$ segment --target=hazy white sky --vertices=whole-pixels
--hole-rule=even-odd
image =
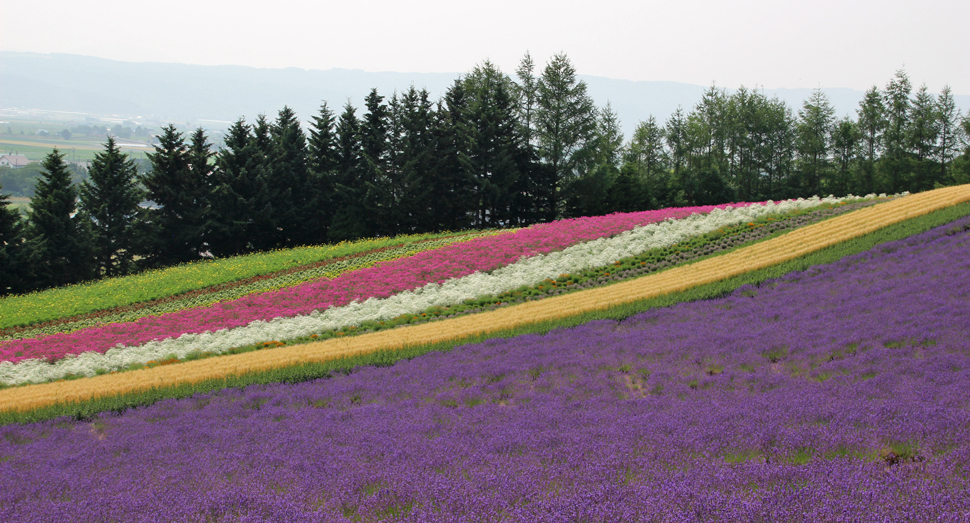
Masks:
[[[932,92],[948,83],[956,94],[970,94],[970,2],[963,0],[738,0],[718,2],[704,0],[646,1],[502,0],[463,2],[452,0],[358,0],[354,1],[238,0],[169,0],[154,2],[134,0],[0,0],[4,23],[0,35],[0,50],[91,55],[114,60],[311,69],[349,68],[370,71],[427,72],[465,72],[486,58],[510,74],[528,50],[540,69],[554,52],[566,52],[579,73],[622,79],[676,81],[703,85],[785,87],[882,87],[903,66],[916,87],[925,82]]]

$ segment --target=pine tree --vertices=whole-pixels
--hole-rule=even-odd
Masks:
[[[618,117],[608,102],[606,107],[598,112],[595,133],[586,157],[586,164],[582,169],[582,175],[572,183],[568,190],[567,211],[566,215],[571,217],[604,215],[612,210],[609,202],[610,188],[615,182],[619,174],[619,165],[623,150],[623,138]]]
[[[149,266],[165,266],[199,259],[202,252],[206,250],[205,239],[208,233],[207,221],[210,209],[210,181],[211,167],[208,160],[212,155],[203,130],[199,128],[191,136],[191,145],[185,143],[184,137],[172,124],[164,128],[154,152],[147,154],[152,167],[151,171],[140,178],[147,191],[146,198],[156,205],[148,213],[154,239],[145,253]]]
[[[907,189],[915,192],[932,189],[938,181],[937,177],[940,169],[933,163],[937,154],[936,147],[939,135],[939,122],[937,112],[937,102],[934,96],[928,92],[927,86],[923,83],[912,102],[907,133],[908,147],[912,157],[912,168],[914,177]]]
[[[95,260],[98,274],[107,277],[128,274],[134,267],[133,261],[138,239],[136,221],[141,219],[139,204],[144,200],[144,193],[138,186],[136,163],[118,148],[113,138],[109,137],[104,151],[96,154],[89,171],[89,177],[80,187],[80,205],[85,215],[89,218],[94,235]]]
[[[858,118],[858,124],[863,143],[863,162],[856,190],[861,194],[868,194],[874,191],[875,177],[875,167],[877,158],[881,150],[883,133],[886,127],[885,107],[881,93],[874,85],[865,94],[865,98],[860,102],[860,106],[857,110]]]
[[[526,147],[532,149],[536,111],[538,102],[538,87],[539,79],[534,76],[534,63],[528,51],[520,62],[516,72],[519,83],[514,86],[518,103],[517,120],[520,126],[519,133]]]
[[[697,157],[694,162],[695,167],[703,166],[705,171],[711,172],[718,171],[723,175],[729,171],[726,155],[726,147],[729,131],[728,106],[728,98],[725,90],[712,84],[703,94],[695,109],[691,114],[694,122],[692,135]]]
[[[911,107],[910,95],[912,87],[909,79],[904,70],[899,70],[894,78],[890,81],[885,90],[886,113],[886,126],[883,137],[884,154],[880,160],[879,165],[880,182],[879,187],[883,192],[894,193],[898,192],[909,186],[909,174],[911,167],[909,160],[907,137]]]
[[[385,180],[390,186],[382,189],[382,193],[393,197],[387,202],[391,207],[389,227],[391,234],[412,233],[432,230],[431,217],[431,199],[438,197],[430,191],[430,176],[435,143],[433,128],[433,111],[428,92],[424,90],[418,91],[412,86],[399,97],[395,95],[391,105],[390,115],[391,127],[387,176]]]
[[[940,169],[938,177],[938,183],[945,186],[953,182],[949,172],[950,164],[956,156],[959,149],[960,119],[960,110],[956,108],[956,104],[950,86],[944,86],[937,100],[937,111],[939,127],[939,140],[937,148],[937,159]]]
[[[262,147],[268,147],[268,140],[262,143],[242,117],[227,130],[224,148],[216,155],[215,168],[212,174],[213,193],[211,199],[209,248],[215,256],[222,257],[253,252],[263,248],[262,238],[267,230],[275,230],[275,224],[269,195],[266,152]],[[261,118],[256,122],[263,136],[267,135],[265,118]]]
[[[328,230],[334,216],[334,194],[336,182],[338,162],[337,147],[337,138],[335,132],[336,117],[324,101],[317,115],[313,117],[307,142],[308,149],[308,155],[307,159],[314,191],[317,197],[316,209],[308,210],[307,220],[310,220],[317,240],[323,242],[328,238]]]
[[[389,185],[386,180],[387,172],[389,129],[389,108],[384,102],[384,96],[379,95],[375,87],[365,98],[365,113],[360,122],[359,132],[360,148],[360,180],[364,193],[362,201],[365,214],[366,236],[382,235],[388,233],[387,228],[391,211],[388,207],[394,200],[392,196],[388,196],[385,190]]]
[[[515,114],[516,108],[512,93],[513,85],[510,79],[491,63],[486,61],[465,78],[465,89],[469,96],[467,112],[469,139],[468,155],[470,171],[475,180],[476,192],[475,196],[476,206],[474,227],[499,227],[510,223],[513,191],[520,175],[516,158],[520,144]]]
[[[30,267],[25,236],[25,224],[18,210],[10,207],[9,195],[0,192],[0,295],[26,292],[29,288],[31,282]]]
[[[434,196],[430,201],[429,211],[434,231],[464,229],[470,226],[472,216],[475,211],[474,190],[475,184],[469,155],[471,136],[471,124],[468,117],[471,97],[462,79],[457,79],[446,92],[443,102],[439,104],[434,124],[434,158],[428,183],[430,192]]]
[[[854,174],[853,169],[857,158],[861,136],[858,125],[847,117],[837,121],[832,130],[831,143],[835,164],[835,175],[830,186],[831,191],[840,196],[844,196],[852,192],[852,187],[854,183]]]
[[[762,93],[756,90],[749,90],[743,86],[727,98],[727,138],[728,170],[727,177],[738,192],[738,198],[744,201],[755,201],[767,198],[766,181],[763,175],[770,160],[770,155],[763,146],[773,131],[773,124],[777,121],[774,117],[771,101]]]
[[[659,203],[651,203],[650,199],[655,199],[661,202],[666,202],[669,177],[669,165],[667,152],[664,147],[664,133],[654,117],[650,116],[648,120],[640,122],[635,130],[627,149],[621,174],[628,172],[639,184],[641,191],[645,191],[645,195],[636,195],[631,201],[645,200],[645,203],[624,205],[624,212],[630,212],[630,207],[642,207],[634,210],[642,210],[659,205]],[[626,180],[625,185],[632,185],[631,181]]]
[[[831,146],[830,140],[834,123],[834,111],[827,97],[820,89],[816,89],[805,103],[799,113],[799,122],[797,128],[799,163],[802,178],[803,196],[820,195],[830,173],[830,164],[829,151]]]
[[[319,205],[315,186],[312,182],[309,171],[307,141],[294,112],[288,107],[284,107],[279,113],[270,131],[273,144],[271,159],[272,182],[280,189],[273,203],[280,232],[276,246],[290,246],[305,245],[320,242],[324,239],[315,228],[320,225],[314,220],[307,220],[308,214],[312,217]]]
[[[576,78],[576,71],[565,54],[556,54],[547,65],[538,83],[538,100],[536,114],[536,135],[540,158],[550,167],[554,177],[556,190],[552,195],[554,208],[558,217],[562,211],[560,191],[576,178],[579,166],[594,135],[596,126],[595,109],[585,83]]]
[[[406,186],[404,172],[408,154],[405,150],[408,139],[406,130],[408,118],[404,100],[395,91],[387,105],[387,128],[383,167],[375,177],[370,188],[372,201],[379,213],[377,217],[378,229],[382,235],[395,236],[406,226],[402,221],[408,221],[406,216],[407,212],[404,208],[407,204],[403,195]]]
[[[792,109],[779,99],[775,98],[768,102],[765,111],[765,138],[759,149],[759,156],[765,171],[764,188],[762,194],[767,198],[775,200],[789,198],[795,195],[787,189],[793,185],[791,182],[796,148],[796,118]]]
[[[63,156],[56,148],[44,158],[41,178],[36,181],[28,219],[28,236],[30,254],[34,275],[34,288],[44,288],[82,282],[95,276],[95,266],[92,233],[86,225],[84,214],[77,214],[77,190],[73,183]]]
[[[686,200],[686,190],[685,178],[688,161],[689,147],[687,136],[687,119],[682,108],[678,107],[665,123],[664,135],[670,157],[672,178],[668,195],[664,202],[673,205],[683,205]],[[679,196],[682,192],[685,196]]]
[[[270,124],[265,115],[259,114],[252,128],[252,135],[249,154],[253,172],[257,178],[255,185],[262,190],[251,209],[253,213],[249,241],[253,251],[264,251],[277,248],[281,243],[279,203],[288,201],[282,193],[286,191],[275,178],[276,170],[272,164],[274,156],[274,142]]]
[[[334,199],[334,217],[328,232],[328,240],[333,243],[370,236],[365,201],[367,187],[363,183],[364,160],[361,153],[360,123],[355,114],[355,108],[348,102],[345,106],[336,126],[337,144],[337,172]]]

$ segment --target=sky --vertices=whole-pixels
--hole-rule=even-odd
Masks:
[[[168,0],[161,2],[106,0],[0,0],[4,25],[0,35],[0,51],[79,54],[122,61],[254,66],[260,68],[347,69],[406,72],[466,72],[487,59],[511,75],[526,52],[530,53],[539,71],[554,54],[564,52],[580,74],[638,81],[673,81],[707,86],[783,88],[884,87],[899,68],[906,71],[915,88],[925,83],[932,93],[949,84],[954,94],[970,94],[970,46],[965,35],[970,23],[970,3],[965,0],[738,0],[717,2],[704,0],[654,1],[493,0],[489,1],[417,0],[298,1],[294,0]]]

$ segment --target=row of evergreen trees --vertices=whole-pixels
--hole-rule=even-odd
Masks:
[[[228,131],[223,148],[216,153],[201,128],[186,137],[171,125],[163,129],[154,152],[149,154],[151,170],[142,175],[110,138],[91,166],[88,181],[73,185],[63,158],[56,150],[46,157],[26,221],[0,198],[0,292],[21,292],[184,262],[292,246],[405,233],[523,225],[566,217],[674,206],[774,199],[825,194],[914,191],[970,181],[969,122],[959,115],[948,87],[936,98],[923,87],[914,95],[906,74],[900,70],[884,89],[870,88],[858,110],[858,119],[837,119],[824,93],[816,90],[797,113],[778,100],[743,87],[732,94],[712,87],[688,114],[678,109],[662,127],[652,117],[639,125],[626,145],[616,115],[608,106],[598,110],[565,55],[556,55],[538,77],[527,54],[512,79],[487,61],[453,83],[442,99],[432,103],[427,92],[412,88],[386,99],[373,89],[365,99],[363,116],[348,102],[338,116],[324,103],[305,131],[291,109],[284,107],[273,122],[261,115],[251,124],[240,118]]]

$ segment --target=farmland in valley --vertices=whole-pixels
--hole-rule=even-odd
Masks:
[[[0,519],[22,520],[78,515],[87,520],[516,521],[574,520],[795,521],[965,519],[969,513],[967,457],[970,308],[970,185],[892,198],[819,199],[674,209],[565,220],[518,230],[376,240],[232,261],[235,272],[205,262],[146,277],[165,284],[147,285],[137,276],[0,300],[0,418]]]

